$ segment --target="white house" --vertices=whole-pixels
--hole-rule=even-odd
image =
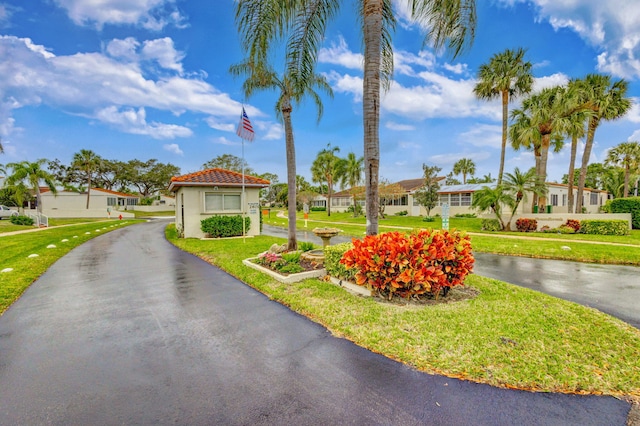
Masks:
[[[133,209],[138,203],[139,198],[138,196],[100,188],[92,188],[90,192],[89,209],[87,209],[87,192],[59,191],[55,194],[50,191],[48,187],[41,187],[42,212],[49,217],[63,217],[67,218],[78,217],[116,217],[121,214],[125,217],[133,217],[134,215],[124,212],[128,209]]]
[[[175,193],[176,227],[183,232],[184,238],[202,238],[206,236],[201,229],[201,221],[209,217],[217,215],[240,215],[244,214],[250,218],[251,224],[246,235],[260,235],[260,215],[259,194],[261,189],[269,186],[270,181],[252,176],[245,175],[232,171],[214,168],[172,178],[169,191]],[[245,191],[242,193],[243,179]]]

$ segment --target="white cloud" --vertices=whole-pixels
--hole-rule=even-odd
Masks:
[[[57,5],[65,9],[73,22],[78,25],[93,25],[100,30],[105,24],[120,25],[138,25],[150,30],[159,31],[170,23],[181,28],[184,19],[175,7],[173,0],[54,0]]]
[[[158,138],[186,137],[192,132],[186,127],[158,123],[134,126],[135,120],[125,125],[124,119],[146,108],[172,112],[175,116],[187,112],[204,114],[220,122],[236,120],[242,105],[198,77],[186,77],[179,75],[160,75],[152,69],[143,70],[141,65],[150,60],[157,61],[161,66],[178,72],[182,71],[181,54],[174,49],[171,39],[162,39],[141,43],[132,38],[112,41],[106,44],[105,53],[80,53],[64,56],[56,56],[43,46],[34,44],[31,40],[12,36],[0,36],[0,50],[13,61],[0,61],[0,98],[2,102],[0,110],[0,129],[10,134],[12,110],[28,106],[46,105],[63,108],[67,112],[99,120],[128,132],[136,132]],[[259,117],[264,114],[248,104],[245,109],[251,117]]]
[[[241,141],[232,141],[228,139],[225,137],[219,137],[214,139],[213,138],[213,143],[222,145],[231,146],[236,146],[241,144]]]
[[[236,124],[225,122],[220,122],[219,118],[213,117],[209,117],[205,119],[206,123],[212,128],[214,129],[228,132],[232,132],[236,130]]]
[[[386,121],[385,126],[387,129],[399,131],[411,131],[415,130],[415,126],[407,124],[402,124],[391,121]]]
[[[127,133],[143,135],[149,136],[155,139],[173,139],[177,137],[187,137],[192,136],[193,132],[188,128],[176,125],[152,122],[147,124],[146,117],[146,112],[144,108],[140,108],[136,110],[130,108],[120,111],[114,105],[97,111],[93,116],[102,122],[110,124]]]
[[[325,63],[336,64],[351,69],[363,70],[363,54],[355,53],[350,51],[346,42],[342,36],[339,36],[337,44],[333,42],[329,48],[321,48],[318,53],[318,62]]]
[[[181,156],[185,155],[184,154],[184,153],[180,148],[178,144],[167,144],[163,145],[163,147],[164,151],[165,150]]]
[[[618,77],[632,79],[640,76],[640,41],[640,30],[638,26],[640,19],[640,2],[625,0],[554,0],[526,0],[527,3],[535,4],[538,19],[542,21],[548,21],[556,30],[564,28],[572,30],[588,43],[603,51],[597,58],[599,71],[610,73]],[[499,0],[506,5],[512,5],[518,1],[524,2],[524,0]]]
[[[640,123],[640,98],[631,98],[632,104],[631,108],[628,112],[622,119],[627,120],[633,123]]]
[[[537,78],[534,78],[534,81],[532,91],[534,93],[538,92],[544,89],[560,85],[566,85],[569,81],[569,77],[562,73],[557,73],[549,76],[545,76]]]
[[[457,138],[461,143],[481,147],[485,146],[494,148],[501,149],[502,139],[502,125],[493,125],[476,123],[468,131],[460,133]]]
[[[394,71],[399,74],[410,76],[416,76],[417,74],[414,68],[418,66],[425,69],[433,69],[436,64],[436,59],[434,54],[428,51],[420,51],[417,55],[410,52],[398,50],[394,52]]]
[[[255,121],[256,133],[256,137],[263,140],[281,140],[284,136],[284,130],[281,124],[277,123],[261,121]]]

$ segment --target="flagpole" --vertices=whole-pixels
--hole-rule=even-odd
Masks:
[[[241,198],[242,204],[242,219],[243,239],[243,243],[246,243],[246,239],[245,218],[245,177],[244,144],[244,138],[241,138],[242,142],[242,194]]]

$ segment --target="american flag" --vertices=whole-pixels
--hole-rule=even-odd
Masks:
[[[255,134],[249,119],[243,106],[241,117],[237,129],[236,134],[241,138],[248,141],[253,141]]]

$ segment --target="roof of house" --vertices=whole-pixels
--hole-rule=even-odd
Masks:
[[[173,176],[168,190],[173,191],[178,187],[183,186],[242,186],[243,182],[243,175],[237,172],[218,168],[212,168],[180,176]],[[257,177],[248,175],[244,175],[244,185],[247,187],[265,187],[270,185],[270,181]]]

